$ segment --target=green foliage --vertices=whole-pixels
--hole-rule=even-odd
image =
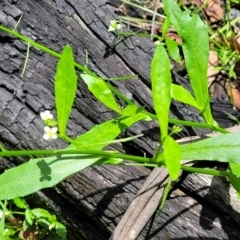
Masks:
[[[181,29],[181,18],[183,13],[182,12],[180,8],[176,2],[177,1],[169,0],[163,0],[164,7],[164,11],[166,14],[166,15],[170,20],[170,21],[173,25],[178,33],[180,33]]]
[[[235,176],[239,178],[240,176],[240,163],[232,162],[229,163],[229,164],[231,171]]]
[[[169,54],[173,60],[179,63],[181,62],[181,59],[179,51],[178,44],[173,40],[169,38],[165,38],[165,41]]]
[[[163,142],[164,138],[168,135],[168,118],[171,101],[171,84],[172,82],[170,68],[170,61],[167,54],[165,49],[162,45],[158,45],[155,50],[154,55],[152,62],[151,69],[151,75],[152,91],[154,107],[155,110],[159,121],[161,133],[161,139]]]
[[[72,174],[85,168],[95,163],[103,162],[100,157],[95,156],[88,154],[80,155],[79,153],[74,155],[61,155],[50,157],[42,158],[38,158],[32,159],[25,163],[19,166],[5,171],[0,177],[0,182],[5,184],[1,184],[0,193],[0,200],[7,199],[11,199],[20,196],[25,196],[29,194],[37,191],[44,188],[48,188],[54,186],[65,178]]]
[[[10,217],[12,220],[9,224],[6,220],[5,229],[1,239],[20,239],[20,235],[26,235],[30,232],[36,239],[43,240],[51,238],[57,240],[66,240],[67,235],[67,231],[65,226],[59,222],[57,220],[56,216],[51,214],[46,210],[39,208],[34,209],[30,209],[28,205],[24,199],[18,197],[15,198],[6,205],[5,202],[5,210],[4,210],[6,217]]]
[[[200,111],[202,111],[201,110],[197,102],[193,96],[192,97],[191,93],[181,86],[174,84],[172,84],[171,87],[171,97],[176,100],[183,103],[188,104],[194,107]]]
[[[5,216],[7,211],[6,207],[6,203],[7,203],[5,199],[4,203],[0,201],[0,212],[1,216],[0,221],[0,238],[3,239],[4,239],[5,233],[4,229],[5,223]]]
[[[167,136],[164,141],[163,143],[164,149],[164,157],[165,163],[168,169],[169,173],[170,176],[172,180],[176,180],[178,178],[180,171],[180,162],[181,156],[179,144],[170,136]]]
[[[106,122],[99,125],[94,126],[92,129],[80,136],[75,139],[77,140],[72,141],[72,143],[71,148],[80,149],[96,150],[100,150],[107,145],[111,143],[111,141],[115,139],[118,135],[128,127],[132,125],[138,121],[141,120],[149,119],[149,117],[144,114],[140,112],[131,116],[126,116],[120,117],[116,119],[110,120]]]
[[[199,16],[195,14],[192,16],[190,16],[190,11],[182,12],[176,2],[172,0],[164,0],[164,10],[170,18],[171,22],[176,29],[178,33],[182,39],[182,48],[183,50],[186,68],[188,72],[189,77],[194,93],[197,103],[201,110],[204,118],[206,122],[212,125],[216,124],[212,116],[209,101],[209,97],[207,81],[207,73],[209,50],[209,44],[208,31],[206,25],[202,21]]]
[[[81,77],[86,84],[87,84],[88,88],[93,94],[95,97],[109,108],[117,112],[121,111],[120,110],[118,105],[113,95],[111,90],[107,84],[102,79],[91,76],[87,74],[81,74]]]
[[[169,15],[167,15],[163,23],[162,28],[162,35],[164,38],[169,29],[170,25],[170,19]]]
[[[189,11],[182,11],[174,0],[163,0],[166,17],[163,26],[163,34],[155,50],[151,66],[151,78],[153,105],[156,115],[145,110],[143,106],[138,106],[120,92],[109,83],[91,71],[85,66],[74,62],[72,50],[69,45],[65,46],[61,55],[7,28],[0,26],[0,30],[5,31],[38,48],[54,56],[59,58],[55,79],[55,99],[57,115],[57,121],[50,119],[44,120],[44,124],[50,128],[58,124],[59,136],[70,144],[66,149],[9,151],[0,144],[0,157],[25,156],[36,156],[27,162],[17,167],[5,171],[0,177],[0,200],[13,199],[14,204],[19,208],[24,210],[25,219],[22,226],[25,230],[30,226],[35,225],[50,229],[54,228],[58,238],[66,239],[66,228],[57,221],[55,216],[42,209],[29,209],[27,203],[18,196],[24,196],[45,188],[52,187],[67,177],[92,165],[105,164],[122,164],[124,160],[130,160],[139,165],[149,163],[156,167],[166,166],[172,182],[178,178],[180,169],[199,172],[199,170],[182,165],[184,160],[211,160],[230,163],[231,171],[225,171],[221,176],[227,177],[239,194],[240,192],[240,182],[238,178],[240,174],[240,162],[238,158],[239,154],[240,134],[225,134],[193,143],[180,146],[171,136],[179,131],[179,127],[173,127],[173,131],[169,133],[169,121],[181,125],[210,128],[225,133],[224,129],[219,128],[211,115],[207,82],[207,69],[209,49],[209,41],[207,28],[197,14],[191,15]],[[118,115],[117,117],[95,126],[87,132],[79,136],[75,139],[71,139],[66,132],[68,122],[77,89],[77,77],[75,67],[81,72],[80,77],[88,87],[89,91],[103,104]],[[108,151],[102,150],[110,144],[131,140],[140,136],[135,136],[125,139],[116,139],[123,131],[139,121],[149,121],[153,119],[157,120],[160,128],[159,146],[154,156],[150,158],[123,154],[116,151]],[[171,76],[170,61],[163,40],[172,59],[178,62],[180,61],[179,48],[182,48],[187,69],[194,96],[181,86],[173,84]],[[206,123],[200,123],[178,120],[169,118],[170,106],[172,99],[188,104],[196,108],[204,118]],[[181,47],[175,42],[165,37],[171,23],[182,39]],[[4,227],[6,206],[0,201],[3,214],[0,223],[0,237],[4,237]],[[213,175],[218,173],[202,168],[200,172]],[[162,208],[170,188],[170,181],[163,198]],[[124,108],[120,107],[115,96],[124,101]],[[124,34],[123,30],[115,33]],[[46,235],[43,230],[41,237]]]
[[[225,134],[215,137],[210,138],[197,142],[189,144],[182,145],[180,146],[181,152],[181,159],[184,160],[210,160],[222,162],[225,162],[240,163],[239,154],[240,156],[240,134],[236,133],[228,133],[230,134]]]
[[[58,64],[55,79],[55,97],[57,114],[58,126],[60,135],[64,137],[66,133],[67,122],[70,115],[72,106],[74,101],[76,88],[77,88],[77,77],[75,71],[73,56],[71,46],[67,45],[66,45],[63,50],[60,60]]]

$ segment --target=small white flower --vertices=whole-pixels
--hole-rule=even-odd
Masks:
[[[119,24],[116,20],[112,20],[110,23],[110,25],[108,31],[113,31],[122,29],[121,28],[121,24]]]
[[[49,110],[44,111],[46,112],[41,112],[40,115],[41,119],[44,121],[48,120],[53,119],[53,115],[51,114]]]
[[[153,43],[156,45],[156,46],[161,44],[162,43],[158,40]]]
[[[44,133],[43,138],[46,140],[57,139],[57,131],[58,131],[57,127],[54,127],[50,128],[49,126],[45,126],[44,129]]]

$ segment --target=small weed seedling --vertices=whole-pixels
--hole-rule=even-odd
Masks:
[[[25,200],[19,197],[16,197],[8,202],[7,207],[5,202],[1,202],[2,209],[0,212],[1,220],[0,224],[2,228],[1,231],[0,239],[8,240],[21,239],[53,239],[57,240],[66,239],[66,230],[65,226],[58,222],[55,215],[51,215],[48,211],[40,208],[34,209],[30,209],[28,205]],[[4,219],[7,220],[4,227]]]

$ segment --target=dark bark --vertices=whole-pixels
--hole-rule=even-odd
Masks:
[[[30,0],[14,1],[2,0],[0,4],[0,23],[11,28],[15,27],[20,15],[24,14],[17,28],[19,32],[59,52],[65,44],[70,43],[75,53],[76,61],[85,64],[85,48],[89,55],[89,68],[102,77],[118,77],[135,74],[136,78],[126,81],[114,81],[115,86],[123,93],[139,104],[145,106],[147,110],[153,111],[150,90],[150,63],[154,49],[154,44],[148,39],[140,38],[135,36],[127,38],[110,51],[115,38],[114,34],[107,31],[110,21],[116,18],[114,5],[105,0],[94,1],[60,0],[52,1],[42,0],[34,1]],[[69,234],[68,239],[108,239],[114,228],[148,175],[150,170],[146,168],[115,166],[97,166],[85,170],[70,177],[52,189],[48,189],[35,194],[31,199],[33,204],[47,207],[57,214],[60,219],[67,223]],[[43,125],[38,114],[45,109],[54,110],[53,82],[56,65],[56,59],[34,48],[31,49],[26,72],[20,77],[27,49],[26,44],[5,33],[0,32],[0,140],[10,149],[62,148],[67,145],[61,140],[50,142],[43,141]],[[189,193],[195,188],[184,183],[176,189],[171,195],[161,215],[148,224],[138,239],[197,239],[201,238],[218,239],[237,239],[240,233],[237,223],[233,222],[234,216],[223,211],[220,204],[212,208],[215,192],[207,195],[211,198],[203,199],[201,195],[196,197]],[[91,95],[81,80],[79,80],[77,95],[69,123],[68,132],[71,137],[75,137],[84,132],[96,125],[116,116],[106,108]],[[154,121],[137,123],[123,134],[129,136],[144,133],[144,138],[136,140],[132,143],[119,144],[114,147],[121,151],[140,155],[147,154],[153,154],[157,144],[159,136],[158,124]],[[171,108],[171,117],[181,119],[198,121],[202,120],[197,111],[182,104],[173,102]],[[5,169],[20,163],[27,159],[1,159],[1,169]],[[194,129],[189,127],[184,129],[179,137],[205,133],[202,129]],[[175,74],[175,81],[188,87],[188,82]],[[203,183],[199,181],[200,187],[204,187]],[[203,215],[202,207],[206,210]],[[226,206],[230,205],[226,200]],[[240,217],[236,210],[235,214]]]

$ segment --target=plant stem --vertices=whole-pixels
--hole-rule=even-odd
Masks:
[[[150,13],[152,14],[156,14],[155,15],[165,19],[166,17],[163,15],[149,9],[145,7],[143,7],[130,1],[124,0],[120,0],[123,2],[132,6],[133,7],[137,8]]]
[[[130,160],[138,162],[144,162],[148,163],[152,162],[152,158],[142,157],[130,155],[104,151],[90,150],[69,149],[62,149],[58,150],[54,149],[55,150],[26,150],[8,151],[0,152],[0,157],[4,157],[25,156],[34,156],[55,155],[61,155],[65,154],[70,155],[78,154],[89,155],[88,158],[104,157],[111,158],[121,158],[126,160]]]
[[[215,170],[211,169],[205,169],[193,167],[185,166],[186,165],[181,165],[181,169],[184,171],[186,171],[194,173],[199,173],[215,176],[226,177],[228,176],[228,172],[224,171]]]
[[[193,173],[197,173],[209,175],[223,177],[229,177],[229,174],[230,172],[216,170],[214,169],[206,169],[198,168],[194,167],[186,166],[182,164],[181,167],[182,170],[185,171]],[[152,163],[124,163],[124,165],[133,166],[151,167],[157,167],[156,164]],[[166,168],[165,164],[160,166]]]
[[[65,154],[69,155],[74,155],[79,154],[88,155],[90,155],[85,157],[89,158],[103,157],[112,158],[121,158],[121,159],[134,161],[139,163],[126,163],[126,165],[139,166],[145,166],[158,167],[156,163],[155,165],[152,158],[142,157],[130,155],[103,151],[89,150],[61,149],[59,150],[31,150],[25,151],[27,150],[8,151],[0,152],[0,157],[5,157],[24,156],[28,156],[35,155],[33,156],[54,155],[61,155]],[[198,168],[181,165],[181,169],[184,171],[199,173],[211,175],[216,176],[222,176],[226,177],[228,176],[228,172],[216,170]],[[163,164],[161,167],[165,167]]]

